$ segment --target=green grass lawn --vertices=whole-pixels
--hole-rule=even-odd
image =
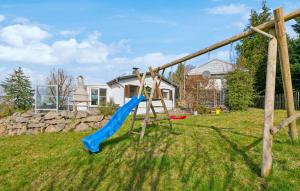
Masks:
[[[138,144],[139,135],[126,136],[129,124],[129,118],[119,132],[101,145],[102,152],[90,155],[83,150],[81,139],[92,132],[78,133],[61,133],[43,134],[35,136],[20,136],[0,138],[0,190],[146,190],[265,190],[300,190],[300,143],[292,145],[287,134],[287,128],[279,133],[274,137],[273,152],[273,171],[270,177],[264,179],[260,177],[262,124],[263,124],[263,110],[251,109],[246,112],[233,112],[216,116],[212,115],[196,116],[190,116],[187,120],[174,121],[174,129],[170,130],[165,123],[149,127],[146,132],[145,138],[142,144]],[[285,115],[285,111],[276,111],[276,125]],[[137,127],[134,131],[140,131]]]

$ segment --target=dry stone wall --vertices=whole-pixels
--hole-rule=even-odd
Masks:
[[[4,118],[0,119],[0,136],[10,135],[8,136],[27,134],[27,135],[43,133],[52,132],[62,132],[77,131],[75,132],[84,131],[88,131],[94,129],[98,129],[102,127],[107,122],[107,118],[94,112],[90,112],[80,111],[76,112],[66,111],[57,112],[39,113],[34,113],[33,111],[29,111],[25,113],[15,113],[11,116]]]

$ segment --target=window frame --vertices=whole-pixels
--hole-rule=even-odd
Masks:
[[[98,105],[101,104],[101,98],[105,98],[105,106],[107,103],[107,88],[98,88],[99,90],[99,97],[98,95],[99,99]],[[105,90],[105,96],[101,95],[100,91],[101,93],[101,90]]]
[[[107,88],[97,87],[90,87],[90,97],[89,95],[90,99],[90,107],[96,107],[100,105],[101,103],[101,98],[105,98],[105,105],[107,102]],[[97,90],[97,104],[92,104],[92,92],[93,90]],[[105,96],[101,95],[100,92],[102,88],[102,91],[104,88],[105,92]]]
[[[93,107],[100,105],[99,104],[99,88],[92,88],[91,86],[90,91],[90,106]],[[92,92],[93,90],[97,90],[97,96],[96,94],[97,98],[97,102],[96,100],[97,104],[92,104],[93,100],[92,102],[92,95],[93,97]]]
[[[132,98],[133,96],[137,96],[138,94],[139,88],[138,90],[139,86],[138,85],[126,84],[124,90],[124,97],[127,98]],[[131,95],[131,93],[134,93],[134,95]],[[135,92],[130,91],[132,90]]]
[[[165,89],[164,90],[163,88],[162,93],[164,100],[169,100],[170,96],[169,90]],[[166,98],[165,96],[166,93]]]

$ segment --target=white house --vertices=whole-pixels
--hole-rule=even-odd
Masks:
[[[121,76],[114,79],[110,81],[105,84],[89,84],[85,85],[85,89],[88,96],[88,102],[82,102],[76,104],[78,110],[83,110],[88,109],[97,108],[99,104],[104,104],[112,100],[113,102],[121,107],[126,103],[134,96],[138,94],[138,88],[140,84],[138,79],[137,79],[136,75],[127,75],[125,76]],[[168,110],[172,110],[175,106],[175,89],[178,87],[174,83],[164,78],[163,77],[160,86]],[[160,100],[154,98],[153,104],[157,112],[162,112],[163,110]],[[143,114],[146,110],[147,101],[140,103],[138,113],[139,114]],[[152,86],[152,79],[150,75],[147,75],[145,81],[145,86],[151,88]]]
[[[188,104],[193,103],[191,104],[199,103],[204,104],[210,107],[220,106],[221,105],[225,105],[226,91],[226,78],[225,80],[226,75],[234,69],[234,65],[224,61],[217,59],[213,59],[208,62],[203,64],[196,68],[195,68],[188,72],[188,79],[186,83],[192,84],[197,90],[196,95],[192,93],[194,91],[190,89],[191,92],[185,92],[188,94],[187,99]],[[195,102],[195,98],[197,101]]]
[[[209,77],[209,81],[214,84],[215,88],[219,90],[220,90],[225,87],[226,83],[225,78],[226,74],[227,74],[233,70],[233,65],[227,62],[217,59],[213,59],[208,62],[203,64],[200,66],[189,71],[188,76],[203,76],[203,75],[206,71],[210,75]]]

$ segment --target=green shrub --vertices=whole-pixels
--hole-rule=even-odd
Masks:
[[[0,106],[0,118],[1,118],[12,115],[14,112],[14,107],[12,105],[5,103],[1,103]]]
[[[203,105],[198,105],[195,109],[198,113],[199,114],[209,114],[211,112],[209,108],[207,106]]]
[[[226,98],[227,104],[231,110],[246,110],[252,103],[254,93],[253,86],[253,77],[246,71],[240,69],[236,69],[228,74],[226,78],[227,82],[227,94]]]
[[[112,99],[107,103],[105,104],[99,104],[98,109],[98,113],[105,116],[110,116],[114,114],[114,112],[120,107],[117,104],[116,105]]]

